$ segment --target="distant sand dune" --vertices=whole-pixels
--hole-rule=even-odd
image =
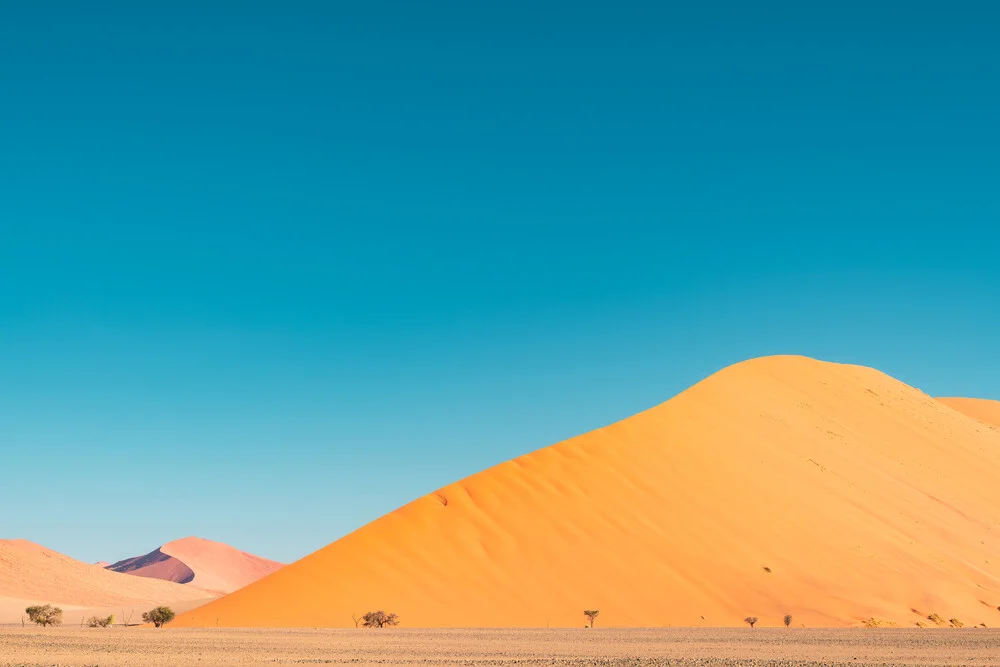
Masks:
[[[183,562],[156,549],[152,552],[143,556],[126,559],[105,567],[116,572],[185,584],[191,582],[195,576],[194,571]]]
[[[727,368],[663,404],[618,423],[509,461],[424,496],[258,582],[177,618],[178,626],[353,626],[352,615],[375,609],[397,612],[408,627],[583,626],[583,608],[600,608],[597,626],[735,626],[750,613],[764,625],[777,625],[785,612],[807,626],[857,626],[869,618],[911,627],[933,613],[968,625],[1000,625],[1000,432],[876,370],[793,357],[755,359]]]
[[[190,585],[206,590],[224,594],[232,592],[281,568],[283,564],[261,558],[234,548],[226,544],[195,537],[189,537],[168,543],[146,555],[117,562],[107,568],[118,572]]]
[[[19,623],[25,607],[31,604],[56,604],[67,612],[66,623],[76,623],[75,613],[107,608],[116,614],[121,606],[134,607],[143,611],[158,604],[171,604],[179,608],[188,608],[217,596],[200,589],[169,582],[128,576],[78,561],[26,540],[0,540],[0,623]],[[74,618],[67,616],[72,610]]]

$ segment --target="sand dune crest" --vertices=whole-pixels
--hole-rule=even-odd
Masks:
[[[165,580],[185,584],[217,593],[230,593],[281,568],[283,564],[268,560],[236,549],[226,544],[195,537],[190,537],[168,543],[146,555],[123,560],[108,566],[111,570],[143,577]]]

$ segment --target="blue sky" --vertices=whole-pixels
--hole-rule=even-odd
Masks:
[[[277,559],[296,559],[421,494],[495,463],[644,410],[730,363],[764,354],[793,353],[871,365],[935,394],[1000,398],[1000,123],[1000,11],[994,3],[616,3],[46,2],[0,4],[0,469],[1,537],[25,537],[88,561],[143,553],[168,540],[195,533]]]

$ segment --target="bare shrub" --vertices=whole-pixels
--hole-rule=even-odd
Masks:
[[[758,622],[758,618],[754,616],[747,616],[743,621],[749,625],[750,625],[751,629],[753,629],[754,625]]]
[[[783,621],[786,628],[790,626],[792,622],[793,618],[791,614],[787,614],[783,616]]]

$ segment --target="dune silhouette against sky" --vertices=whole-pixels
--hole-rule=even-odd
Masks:
[[[808,626],[854,626],[871,617],[909,627],[934,613],[970,624],[1000,624],[1000,432],[874,369],[788,356],[755,359],[726,368],[665,403],[617,423],[509,461],[428,494],[242,590],[178,617],[178,626],[353,626],[352,617],[376,608],[398,613],[404,626],[582,626],[584,609],[599,608],[598,626],[738,626],[749,613],[766,625],[778,625],[786,612]]]
[[[195,537],[189,537],[170,542],[145,555],[122,560],[108,566],[112,571],[190,585],[206,590],[223,594],[232,592],[281,568],[283,564],[268,560],[239,550],[226,544]]]

